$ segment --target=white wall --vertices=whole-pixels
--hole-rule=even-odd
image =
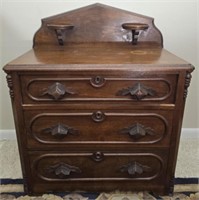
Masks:
[[[155,24],[162,32],[164,40],[164,47],[173,53],[195,65],[196,69],[199,64],[199,54],[198,50],[199,44],[199,0],[122,0],[111,0],[98,0],[97,3],[103,3],[108,5],[135,12],[155,18]],[[33,35],[40,26],[41,19],[46,17],[64,12],[94,3],[97,1],[89,0],[80,1],[76,0],[25,0],[1,0],[1,7],[0,14],[1,18],[0,35],[0,62],[1,68],[8,62],[30,49],[32,46]],[[192,81],[187,100],[183,127],[188,128],[198,128],[199,124],[198,113],[199,109],[198,102],[199,98],[198,83],[199,71],[197,68],[193,74]],[[14,129],[13,120],[9,96],[4,72],[0,69],[0,129]]]

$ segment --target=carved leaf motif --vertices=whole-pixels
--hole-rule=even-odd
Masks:
[[[152,89],[147,87],[140,83],[136,83],[133,87],[131,87],[124,89],[120,90],[117,94],[118,95],[124,96],[129,95],[134,99],[140,100],[147,96],[154,96],[156,95],[156,91]]]
[[[140,138],[147,135],[153,135],[155,134],[153,130],[152,129],[148,127],[144,127],[144,126],[138,123],[135,124],[127,128],[122,129],[121,132],[122,133],[128,133],[129,135],[130,136],[136,139]]]
[[[56,174],[55,175],[60,177],[63,178],[70,175],[72,172],[75,173],[81,173],[81,170],[77,167],[69,165],[65,163],[59,162],[61,163],[56,164],[52,166],[48,167],[47,171],[50,173]]]
[[[46,89],[45,90],[41,95],[42,96],[46,95],[47,94],[54,98],[56,100],[63,98],[65,94],[74,94],[74,92],[68,89],[62,84],[58,82],[57,82],[53,84]]]
[[[69,134],[74,134],[78,133],[78,130],[72,129],[74,128],[69,127],[66,125],[60,124],[60,123],[56,125],[49,128],[44,129],[43,131],[47,133],[51,133],[52,136],[65,136]]]
[[[142,165],[139,163],[134,161],[129,163],[128,164],[121,167],[120,170],[122,172],[128,172],[129,175],[141,174],[145,172],[150,171],[151,168],[148,166]]]

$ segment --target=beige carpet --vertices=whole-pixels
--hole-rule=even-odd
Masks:
[[[14,198],[16,197],[12,195],[8,195],[4,194],[0,195],[0,200],[159,200],[159,198],[156,198],[146,192],[132,193],[116,193],[118,192],[110,194],[106,193],[102,193],[95,199],[91,199],[87,197],[85,197],[79,194],[74,193],[74,194],[65,195],[62,199],[62,197],[51,194],[45,194],[39,197],[22,196],[17,198]],[[199,200],[199,193],[195,193],[188,196],[183,194],[174,194],[172,197],[168,196],[160,196],[161,200]]]
[[[185,178],[186,177],[190,178],[191,177],[199,177],[199,139],[194,139],[186,138],[182,140],[181,139],[177,163],[176,172],[175,177],[181,177]],[[20,163],[19,159],[19,155],[16,141],[14,140],[0,140],[0,178],[22,178]]]

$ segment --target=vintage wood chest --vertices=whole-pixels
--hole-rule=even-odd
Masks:
[[[194,67],[185,61],[166,51],[163,47],[163,39],[159,30],[154,26],[152,18],[122,10],[99,4],[88,6],[48,18],[43,19],[41,28],[35,33],[33,49],[5,66],[5,70],[12,103],[24,181],[25,191],[31,194],[36,194],[49,192],[81,190],[86,191],[103,191],[122,190],[141,191],[146,190],[161,194],[172,193],[176,162],[185,102],[192,72]]]

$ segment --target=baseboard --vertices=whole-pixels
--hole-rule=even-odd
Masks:
[[[16,134],[15,129],[11,129],[7,130],[3,129],[3,131],[1,128],[0,133],[0,140],[16,140]]]
[[[194,139],[192,138],[199,139],[199,128],[183,128],[182,131],[181,135],[181,139],[185,139],[187,138]],[[0,140],[16,140],[16,134],[14,129],[9,129],[11,130],[0,130]]]
[[[199,139],[199,128],[182,128],[181,136],[182,140],[184,138],[192,138]]]

